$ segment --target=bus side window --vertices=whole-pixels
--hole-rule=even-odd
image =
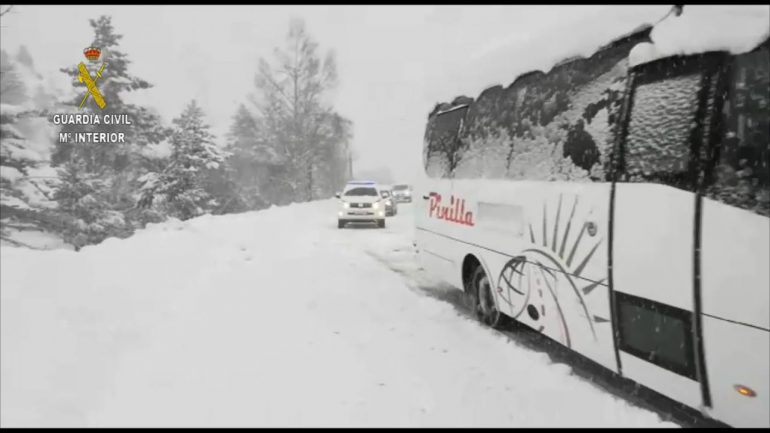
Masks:
[[[695,362],[692,338],[692,314],[688,311],[650,300],[616,291],[618,311],[619,348],[623,351],[678,374],[696,380]]]
[[[624,148],[625,175],[624,182],[658,183],[692,191],[694,183],[690,171],[691,149],[691,136],[696,124],[695,120],[698,107],[698,95],[701,84],[701,73],[697,72],[640,84],[635,88]]]
[[[501,178],[505,176],[507,158],[511,140],[502,120],[511,114],[503,105],[505,94],[501,85],[486,90],[470,105],[460,128],[458,135],[459,139],[456,164],[452,177],[456,179]]]
[[[762,48],[756,51],[735,56],[732,64],[731,75],[728,80],[728,91],[722,112],[722,130],[721,139],[718,145],[716,166],[713,172],[713,181],[706,190],[706,194],[709,198],[763,215],[770,217],[770,54],[767,44]]]
[[[445,178],[449,176],[450,171],[449,164],[436,132],[436,117],[429,120],[425,136],[424,151],[424,162],[426,174],[432,178]]]
[[[424,162],[428,176],[435,178],[447,178],[451,176],[458,163],[458,149],[460,145],[458,134],[468,107],[466,105],[452,108],[437,114],[430,119],[426,130]]]

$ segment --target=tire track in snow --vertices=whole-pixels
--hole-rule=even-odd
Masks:
[[[588,382],[597,389],[624,400],[637,407],[654,412],[665,421],[673,422],[685,428],[718,427],[722,425],[707,418],[648,390],[643,389],[624,378],[620,378],[595,364],[590,360],[572,352],[534,330],[518,323],[513,323],[508,329],[496,330],[485,327],[488,332],[497,333],[506,337],[513,343],[523,349],[543,353],[549,357],[552,364],[569,368],[569,374],[577,376]],[[409,289],[421,295],[430,297],[452,305],[460,316],[478,323],[472,312],[471,299],[460,290],[431,277],[418,265],[416,254],[412,248],[407,246],[400,246],[385,252],[365,249],[365,253],[393,272],[400,275]]]

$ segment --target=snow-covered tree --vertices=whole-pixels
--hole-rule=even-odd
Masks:
[[[180,116],[172,121],[176,127],[171,137],[172,151],[169,164],[161,174],[149,174],[142,178],[143,185],[140,207],[149,207],[159,198],[158,205],[162,206],[168,215],[184,220],[214,211],[220,203],[211,192],[211,181],[213,173],[221,169],[227,155],[215,145],[214,139],[203,119],[203,112],[194,99],[188,105]]]
[[[126,138],[125,143],[112,143],[108,145],[61,143],[52,157],[53,164],[61,164],[76,159],[82,161],[88,171],[106,177],[114,178],[110,185],[109,199],[117,210],[127,210],[134,206],[133,193],[137,186],[136,179],[147,172],[141,151],[146,145],[159,143],[167,137],[168,129],[163,127],[157,114],[148,108],[125,102],[122,95],[129,92],[147,89],[153,86],[146,81],[131,74],[129,69],[130,61],[126,53],[121,50],[119,43],[123,36],[116,33],[109,16],[102,16],[95,20],[89,20],[94,32],[92,46],[100,48],[102,53],[99,62],[92,65],[83,58],[93,77],[97,76],[96,71],[106,63],[102,78],[98,78],[97,85],[108,105],[102,110],[92,102],[87,102],[83,108],[79,108],[87,92],[85,85],[80,82],[78,64],[60,70],[71,77],[71,82],[76,91],[76,96],[65,103],[66,107],[73,112],[107,114],[127,114],[133,124],[129,127],[120,125],[67,125],[62,128],[62,132],[124,132]]]
[[[13,125],[16,118],[16,113],[11,111],[9,105],[0,105],[0,214],[2,218],[0,228],[0,238],[9,241],[11,233],[8,224],[15,221],[24,220],[27,212],[31,210],[22,193],[18,188],[18,181],[26,175],[26,167],[35,162],[24,154],[24,137]]]
[[[131,122],[131,126],[102,124],[94,125],[64,125],[60,132],[120,132],[125,134],[125,142],[105,144],[81,143],[58,143],[51,157],[51,164],[62,167],[68,176],[64,183],[79,182],[83,179],[99,179],[98,193],[88,196],[99,200],[98,210],[123,216],[120,224],[101,224],[91,228],[76,241],[94,242],[105,236],[128,236],[133,229],[141,227],[148,222],[162,219],[163,215],[149,210],[137,209],[138,191],[141,185],[139,179],[157,169],[158,165],[165,165],[156,158],[148,158],[145,153],[148,145],[156,145],[167,139],[170,130],[161,124],[159,116],[151,109],[124,101],[124,95],[128,92],[143,90],[152,87],[148,82],[131,74],[129,56],[120,49],[120,41],[123,36],[116,33],[109,16],[102,16],[89,22],[95,34],[91,45],[101,50],[101,57],[97,63],[93,64],[82,58],[108,105],[102,110],[90,100],[80,109],[81,102],[87,94],[86,86],[80,82],[78,64],[60,70],[70,77],[76,96],[62,102],[63,107],[57,111],[88,114],[126,114]],[[70,213],[78,209],[60,201],[68,201],[67,193],[79,190],[71,184],[56,196],[60,206],[58,211],[63,218],[77,221],[82,218]],[[102,76],[98,78],[97,71],[105,64]]]
[[[229,177],[233,183],[241,205],[247,209],[257,209],[265,207],[271,192],[270,177],[274,171],[275,161],[275,151],[267,145],[261,134],[257,118],[242,103],[233,118],[233,122],[227,135],[226,149],[230,154],[227,163]]]
[[[18,232],[32,231],[43,232],[59,231],[62,222],[48,211],[56,204],[52,201],[53,189],[57,182],[55,170],[50,168],[48,158],[52,144],[47,136],[48,120],[35,109],[36,105],[28,99],[19,75],[22,71],[28,82],[38,81],[39,75],[30,65],[19,63],[3,52],[2,57],[3,72],[0,77],[2,94],[0,109],[0,233],[0,238],[13,245],[20,245],[15,239]]]
[[[66,225],[62,233],[66,242],[70,243],[78,249],[86,245],[98,243],[111,236],[123,237],[129,235],[131,231],[122,214],[111,209],[106,199],[109,186],[108,182],[87,171],[82,161],[73,161],[64,164],[60,171],[61,182],[54,196],[65,219]]]

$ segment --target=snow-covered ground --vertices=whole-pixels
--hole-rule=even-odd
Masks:
[[[388,220],[388,227],[336,229],[335,201],[329,200],[237,215],[201,218],[152,226],[125,240],[112,239],[77,252],[1,248],[0,294],[2,313],[1,426],[571,426],[676,426],[572,374],[572,369],[482,326],[456,308],[461,293],[430,280],[414,261],[412,205],[401,205],[399,215]]]

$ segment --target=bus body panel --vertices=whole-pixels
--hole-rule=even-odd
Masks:
[[[701,402],[700,385],[697,381],[687,378],[659,367],[634,356],[620,351],[620,358],[624,377],[627,377],[674,400],[681,402],[693,408],[700,409],[702,406]]]
[[[454,277],[458,263],[456,263],[457,258],[452,256],[451,252],[457,249],[452,240],[442,236],[441,221],[435,218],[430,217],[430,200],[423,197],[429,197],[431,193],[435,193],[447,196],[451,195],[451,181],[442,179],[425,179],[415,187],[415,221],[416,225],[415,240],[418,250],[418,255],[421,265],[428,270],[435,276],[451,284],[456,285]]]
[[[617,183],[614,206],[613,274],[614,290],[648,299],[693,312],[693,256],[695,197],[692,193],[663,185],[628,183]]]
[[[617,372],[611,321],[610,299],[607,277],[610,183],[529,182],[453,180],[454,200],[462,200],[463,209],[473,212],[473,227],[446,221],[440,229],[455,241],[455,248],[464,248],[466,252],[454,253],[456,257],[473,252],[484,265],[491,281],[499,311],[602,365]],[[456,271],[460,276],[462,271],[460,266]]]
[[[768,355],[770,351],[770,337],[766,331],[746,326],[737,325],[720,319],[706,316],[702,317],[705,359],[712,399],[712,407],[709,411],[710,415],[736,427],[767,427],[770,423],[770,384],[767,379],[770,366]],[[741,395],[736,389],[736,385],[748,386],[757,394],[753,397]]]
[[[603,285],[607,285],[607,258],[610,183],[582,183],[492,180],[453,180],[454,198],[464,200],[465,208],[473,211],[475,230],[465,230],[465,226],[450,224],[443,228],[465,242],[477,243],[481,241],[483,246],[513,256],[519,255],[530,249],[536,250],[553,259],[554,263],[543,263],[547,268],[568,273],[582,284],[594,282]]]
[[[770,222],[767,217],[721,203],[704,197],[702,215],[702,273],[701,277],[702,293],[702,312],[709,315],[762,328],[766,330],[770,329],[770,250],[768,243],[770,236]],[[768,351],[760,353],[767,359]]]
[[[761,427],[770,425],[770,384],[767,379],[770,366],[770,273],[770,249],[767,244],[770,237],[770,222],[767,217],[705,198],[703,204],[702,265],[701,285],[702,289],[702,316],[705,360],[713,402],[711,415],[739,427]],[[757,392],[755,397],[742,396],[735,388],[736,384],[746,386]]]

